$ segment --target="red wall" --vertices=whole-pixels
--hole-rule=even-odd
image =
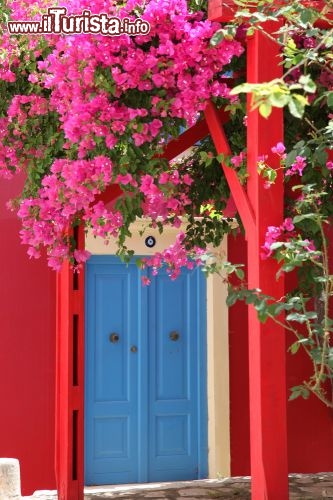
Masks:
[[[230,374],[230,409],[231,471],[232,475],[250,475],[249,438],[249,394],[248,371],[249,364],[248,359],[248,338],[247,329],[248,323],[247,312],[247,308],[241,301],[229,309],[229,352]],[[246,246],[243,238],[240,236],[236,238],[230,237],[228,243],[228,256],[229,260],[235,263],[242,263],[246,262]]]
[[[44,260],[29,260],[25,248],[19,241],[19,224],[14,215],[6,209],[5,202],[10,198],[16,196],[21,182],[17,179],[11,182],[0,180],[0,290],[0,399],[1,403],[0,418],[0,457],[15,457],[20,460],[22,481],[22,494],[27,495],[38,489],[55,488],[54,471],[54,402],[55,338],[55,274],[48,269]]]
[[[333,471],[333,411],[329,409],[312,395],[308,400],[299,399],[287,403],[289,472],[316,472]],[[249,413],[248,400],[249,396],[248,381],[248,350],[247,327],[247,313],[245,304],[237,304],[229,310],[230,379],[231,407],[231,469],[232,475],[250,475],[249,428]],[[298,385],[308,376],[310,365],[306,356],[300,351],[295,355],[287,354],[287,392],[293,385]],[[237,239],[230,237],[228,246],[229,260],[235,263],[246,262],[246,246],[241,235]],[[294,340],[292,336],[287,335],[287,345],[289,346]]]

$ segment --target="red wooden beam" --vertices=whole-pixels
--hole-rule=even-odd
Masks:
[[[286,356],[285,333],[283,328],[271,321],[264,324],[259,323],[256,312],[251,305],[249,311],[249,358],[250,404],[250,438],[251,456],[252,500],[288,500],[287,428],[286,423]],[[275,109],[268,120],[262,118],[257,110],[252,110],[249,97],[248,102],[247,138],[249,179],[247,192],[255,212],[256,222],[255,230],[248,237],[248,280],[250,289],[259,288],[266,294],[278,298],[284,295],[284,279],[276,280],[277,264],[272,259],[262,260],[260,254],[268,225],[280,226],[283,220],[284,195],[283,190],[283,174],[279,172],[276,183],[268,190],[264,188],[264,182],[257,172],[258,157],[264,154],[268,154],[267,160],[270,166],[279,168],[278,156],[271,154],[271,148],[283,139],[283,110]],[[252,83],[268,81],[282,76],[282,68],[279,64],[279,48],[277,44],[259,31],[247,42],[247,81]],[[264,28],[272,33],[277,29],[276,23],[266,24]]]
[[[118,184],[111,184],[100,194],[96,196],[95,201],[95,202],[102,201],[106,204],[110,202],[120,196],[123,192]]]
[[[228,22],[232,20],[235,12],[236,8],[235,4],[233,0],[209,0],[208,5],[208,15],[209,19],[213,21],[224,22]]]
[[[234,15],[238,8],[234,0],[208,0],[208,16],[210,20],[220,22],[229,22],[234,19]],[[306,8],[312,8],[320,12],[325,8],[327,9],[324,20],[321,16],[316,22],[314,26],[324,29],[328,29],[332,27],[333,21],[333,9],[327,5],[327,3],[322,0],[304,0],[300,3]],[[274,8],[277,9],[286,3],[282,0],[278,0],[274,2]]]
[[[255,230],[255,219],[254,212],[247,194],[243,186],[242,186],[235,170],[227,166],[222,161],[221,165],[227,180],[236,206],[244,225],[247,236],[251,235]],[[218,155],[219,154],[231,155],[231,151],[222,126],[221,120],[215,106],[212,102],[208,102],[205,112],[206,120]]]

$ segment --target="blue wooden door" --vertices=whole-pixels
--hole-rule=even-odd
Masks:
[[[86,304],[86,384],[85,407],[85,484],[110,484],[195,479],[207,476],[206,356],[206,303],[205,280],[201,271],[185,271],[176,281],[172,281],[163,273],[154,278],[150,287],[142,287],[141,282],[141,272],[133,262],[126,267],[117,257],[93,256],[87,263]]]

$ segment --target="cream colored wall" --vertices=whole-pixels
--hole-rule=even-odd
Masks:
[[[226,287],[217,275],[207,278],[207,385],[208,407],[208,455],[209,477],[214,478],[219,475],[230,476],[230,433],[229,410],[229,360],[228,337],[228,311],[225,303],[226,293]],[[148,255],[157,251],[161,251],[174,242],[177,230],[168,227],[161,236],[157,229],[148,228],[141,237],[139,233],[144,227],[143,222],[139,221],[132,226],[132,238],[126,243],[129,249],[134,250],[137,255]],[[96,255],[113,255],[117,249],[113,242],[105,245],[101,238],[94,238],[89,231],[86,237],[86,249]],[[156,244],[153,249],[146,248],[145,242],[146,236],[155,236]],[[227,247],[224,242],[222,247]]]
[[[209,477],[213,478],[219,475],[226,476],[230,476],[230,442],[229,367],[228,322],[228,310],[225,302],[226,298],[226,287],[219,276],[213,275],[207,279],[207,345],[208,409],[208,434],[209,452],[208,456],[209,466]]]

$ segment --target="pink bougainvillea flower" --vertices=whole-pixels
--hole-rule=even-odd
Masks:
[[[233,156],[230,161],[231,161],[232,165],[237,168],[241,166],[243,163],[246,157],[246,153],[242,152],[239,153],[241,154]]]
[[[295,227],[293,223],[291,218],[286,218],[283,223],[282,225],[282,229],[286,231],[292,231],[296,228]]]
[[[151,284],[151,280],[146,276],[142,276],[141,279],[143,285],[145,286],[149,286]]]
[[[296,158],[294,162],[291,166],[286,172],[285,175],[291,176],[297,174],[300,176],[302,176],[303,171],[306,166],[306,158],[301,156],[296,156]]]
[[[266,233],[264,245],[260,248],[262,248],[261,258],[265,259],[272,255],[271,245],[277,241],[280,238],[282,231],[280,227],[273,226],[269,226]]]
[[[282,142],[278,142],[275,146],[271,148],[272,153],[277,154],[280,156],[282,156],[284,158],[286,157],[285,152],[286,149],[283,143]]]

